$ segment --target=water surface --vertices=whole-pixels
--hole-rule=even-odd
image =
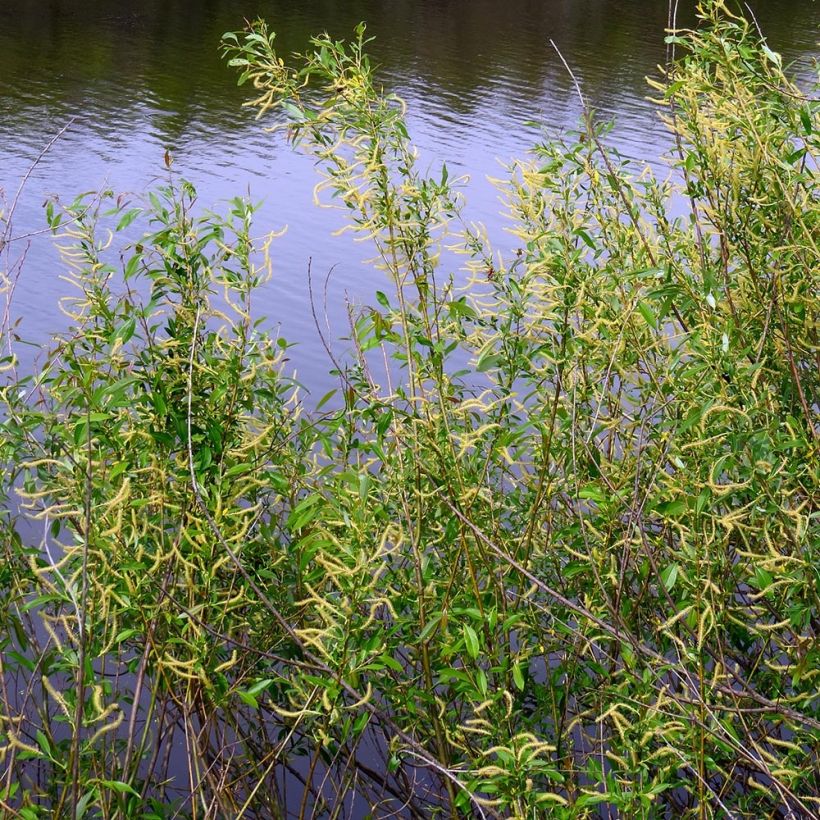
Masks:
[[[451,173],[470,175],[468,217],[486,223],[492,235],[503,236],[496,193],[485,177],[500,172],[498,163],[522,154],[539,135],[527,122],[537,120],[556,130],[575,126],[581,109],[571,81],[548,41],[553,39],[573,68],[590,103],[604,116],[617,119],[613,141],[626,156],[656,161],[668,146],[666,133],[656,119],[645,80],[664,59],[667,2],[623,0],[309,0],[297,3],[275,0],[2,0],[0,7],[0,185],[12,196],[19,180],[48,139],[73,116],[75,124],[36,168],[15,217],[16,235],[44,227],[43,200],[52,193],[69,200],[77,193],[109,185],[118,191],[140,192],[169,176],[162,159],[167,148],[174,154],[174,170],[197,185],[203,206],[214,207],[241,192],[265,201],[258,221],[260,232],[288,226],[287,234],[274,245],[275,276],[256,300],[256,309],[301,346],[294,357],[307,384],[323,385],[328,363],[316,336],[307,302],[306,269],[310,258],[317,276],[333,267],[329,311],[335,335],[346,332],[344,296],[366,301],[380,284],[378,276],[361,264],[362,248],[330,233],[341,224],[339,214],[316,210],[311,201],[315,172],[310,159],[293,154],[281,136],[268,135],[242,103],[249,96],[218,56],[221,33],[241,28],[245,18],[266,17],[284,53],[305,47],[310,34],[323,30],[348,38],[359,20],[367,20],[382,83],[408,100],[411,130],[426,167],[446,160]],[[57,297],[65,291],[60,264],[46,236],[34,238],[13,307],[28,337],[42,342],[65,322],[57,308]],[[820,10],[814,0],[757,0],[756,16],[774,48],[805,66],[816,51]],[[681,3],[680,20],[690,22],[693,3]]]

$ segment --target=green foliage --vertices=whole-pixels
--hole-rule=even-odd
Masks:
[[[375,816],[589,817],[605,808],[627,817],[813,816],[820,808],[818,781],[818,436],[818,111],[748,24],[717,3],[704,6],[700,28],[669,36],[684,53],[655,88],[677,146],[673,180],[665,183],[619,159],[589,115],[579,133],[545,141],[511,167],[501,188],[519,250],[506,260],[462,216],[462,202],[446,169],[427,177],[417,169],[401,103],[375,86],[362,26],[350,44],[318,36],[292,69],[277,54],[263,22],[224,40],[229,60],[256,89],[259,113],[281,109],[291,141],[314,156],[322,176],[317,195],[348,214],[351,233],[369,243],[387,283],[373,305],[352,316],[351,359],[333,358],[343,406],[326,397],[309,413],[284,369],[285,341],[270,339],[251,318],[250,293],[265,277],[267,248],[251,242],[252,207],[237,199],[228,217],[196,216],[191,186],[160,190],[140,211],[103,197],[80,199],[53,222],[80,294],[64,306],[72,321],[37,378],[11,379],[4,390],[6,487],[19,488],[21,518],[42,526],[42,541],[20,538],[8,503],[2,616],[7,624],[2,698],[3,800],[23,816],[282,816],[345,816],[353,796]],[[189,797],[175,805],[165,752],[184,737]],[[140,242],[113,244],[132,222],[148,228]],[[466,273],[448,274],[453,248],[466,256]]]

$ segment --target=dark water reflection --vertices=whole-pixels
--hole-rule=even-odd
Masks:
[[[0,0],[0,184],[9,194],[48,138],[73,115],[76,123],[37,169],[15,218],[16,234],[44,227],[42,203],[46,193],[66,196],[105,185],[137,193],[166,175],[162,161],[165,148],[173,150],[175,170],[198,185],[202,204],[209,207],[247,190],[266,203],[258,224],[266,230],[288,226],[288,234],[275,245],[275,277],[257,301],[257,309],[283,325],[284,335],[303,343],[298,358],[305,381],[319,385],[327,368],[307,307],[306,269],[309,256],[318,273],[338,264],[330,291],[330,316],[339,335],[344,332],[343,294],[367,299],[379,281],[360,264],[361,248],[329,234],[340,224],[337,215],[312,207],[313,166],[309,160],[294,155],[279,138],[266,134],[241,104],[247,95],[217,55],[222,32],[240,28],[244,17],[264,16],[276,31],[283,52],[303,48],[310,34],[322,30],[346,38],[359,20],[367,20],[383,82],[410,102],[410,124],[425,163],[446,160],[453,172],[470,174],[469,215],[500,235],[496,195],[485,175],[499,171],[496,161],[522,154],[538,135],[526,122],[536,119],[556,129],[573,126],[580,110],[566,72],[547,42],[553,38],[575,70],[592,105],[618,122],[613,140],[626,155],[655,160],[668,145],[648,100],[645,78],[664,57],[665,0],[369,0],[285,2],[281,0]],[[35,241],[14,305],[28,336],[43,339],[62,323],[55,299],[63,290],[59,264],[46,239]],[[773,47],[805,64],[815,52],[820,11],[814,0],[757,0],[756,14]],[[693,3],[681,3],[680,22],[691,20]]]

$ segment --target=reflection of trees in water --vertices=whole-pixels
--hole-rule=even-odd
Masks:
[[[46,99],[59,99],[79,86],[106,81],[97,91],[122,107],[147,97],[153,107],[172,115],[162,123],[178,134],[193,115],[225,127],[235,120],[240,94],[219,60],[217,48],[223,30],[240,28],[244,15],[265,14],[285,51],[302,48],[310,34],[325,27],[335,36],[348,36],[356,22],[365,19],[377,41],[371,50],[389,78],[418,78],[429,89],[446,89],[449,106],[469,110],[477,93],[501,77],[507,87],[539,88],[562,73],[547,41],[553,38],[596,96],[644,92],[643,77],[663,56],[662,32],[666,22],[666,2],[628,3],[611,0],[457,0],[395,0],[386,3],[379,0],[314,0],[297,4],[280,0],[124,0],[116,9],[100,0],[79,4],[65,0],[20,0],[0,11],[0,75],[19,85],[32,80]],[[812,0],[782,0],[766,3],[758,16],[774,46],[795,53],[813,50],[817,27],[806,23],[819,15]]]

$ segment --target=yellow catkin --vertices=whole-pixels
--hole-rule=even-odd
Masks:
[[[230,658],[221,664],[214,668],[214,673],[221,673],[226,671],[231,668],[237,663],[238,659],[238,653],[236,649],[234,649],[231,654]]]
[[[117,714],[114,720],[101,727],[91,736],[87,742],[88,747],[93,746],[101,737],[116,730],[123,722],[125,715],[123,711],[116,705],[112,705],[112,712],[115,708],[117,710]]]
[[[42,676],[41,679],[43,685],[49,694],[58,705],[68,720],[72,722],[72,726],[74,717],[70,708],[62,695],[51,683],[47,676]]]
[[[42,754],[42,750],[27,743],[21,739],[14,729],[8,729],[6,733],[10,746],[18,750],[30,753],[36,758],[40,757]]]

